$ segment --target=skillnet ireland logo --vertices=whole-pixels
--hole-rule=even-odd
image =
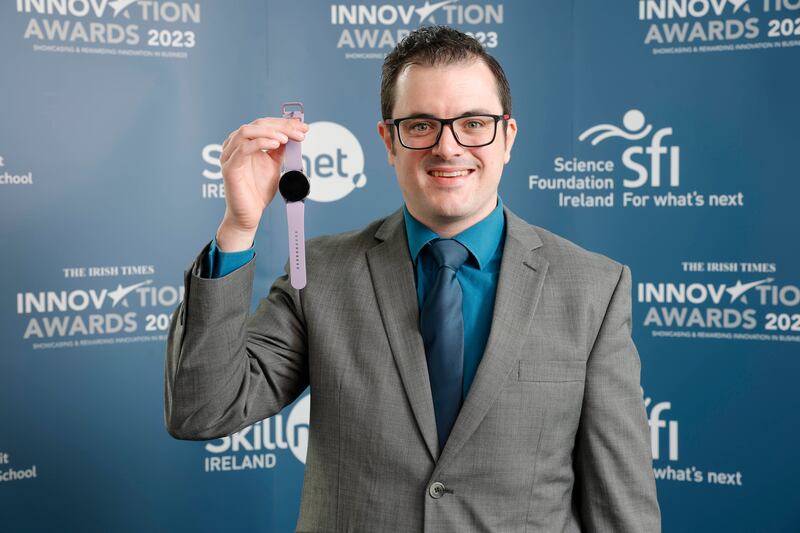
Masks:
[[[82,348],[89,346],[149,342],[164,342],[172,313],[183,297],[184,288],[167,285],[157,286],[152,279],[137,280],[129,278],[151,276],[156,273],[153,265],[115,266],[70,267],[62,269],[67,288],[25,291],[16,293],[16,314],[21,317],[22,338],[30,343],[33,350]]]
[[[784,48],[800,46],[800,3],[796,0],[639,0],[637,6],[638,19],[644,27],[643,43],[656,55],[667,54],[729,52],[743,52],[751,50]]]
[[[21,39],[31,43],[34,52],[145,57],[168,59],[185,59],[189,57],[189,51],[198,44],[197,28],[201,25],[201,4],[197,2],[142,0],[16,0],[16,11],[20,18]]]
[[[279,414],[251,425],[231,435],[205,444],[204,449],[207,455],[203,459],[203,472],[225,472],[260,469],[270,469],[276,467],[279,458],[288,457],[288,451],[300,464],[305,464],[309,437],[310,404],[311,400],[310,394],[305,394],[291,408],[287,416]]]
[[[654,337],[746,341],[787,342],[800,343],[800,287],[784,280],[774,262],[745,262],[685,261],[680,263],[682,275],[679,279],[666,280],[662,279],[637,281],[634,292],[638,307],[636,315],[642,326]]]
[[[364,171],[365,161],[362,147],[355,135],[342,125],[333,122],[321,121],[310,124],[308,133],[302,144],[302,155],[304,170],[310,181],[310,191],[308,199],[318,202],[332,202],[342,199],[357,189],[364,187],[368,181]],[[207,167],[201,172],[206,181],[202,182],[201,192],[203,199],[225,198],[220,161],[223,146],[219,144],[209,144],[202,149],[202,158]]]
[[[646,397],[644,401],[650,430],[652,456],[655,479],[659,481],[688,483],[693,484],[704,483],[716,485],[743,486],[743,474],[739,471],[733,472],[712,470],[694,465],[685,466],[677,464],[679,460],[679,422],[672,411],[673,407],[670,401],[653,402],[652,398]]]
[[[496,48],[500,41],[499,27],[504,22],[504,4],[466,3],[456,0],[446,0],[435,2],[427,1],[423,4],[380,3],[376,4],[330,4],[330,24],[339,31],[335,48],[343,50],[345,59],[381,59],[415,28],[425,25],[444,24],[457,27],[474,37],[487,48]]]
[[[625,208],[694,208],[711,207],[734,208],[744,206],[745,197],[742,191],[706,193],[687,188],[683,182],[681,167],[682,148],[672,127],[652,124],[640,109],[629,109],[622,115],[620,126],[612,122],[592,125],[581,132],[576,139],[588,150],[598,155],[591,159],[560,155],[553,158],[552,172],[548,175],[532,174],[528,176],[528,189],[542,196],[556,192],[554,199],[560,208],[611,208],[619,206]]]

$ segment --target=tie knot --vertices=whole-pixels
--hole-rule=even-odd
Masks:
[[[468,258],[468,250],[462,244],[455,240],[451,239],[438,239],[431,242],[430,247],[430,253],[436,264],[438,269],[444,267],[448,267],[457,272]]]

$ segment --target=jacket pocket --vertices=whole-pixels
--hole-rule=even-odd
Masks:
[[[585,361],[549,361],[519,360],[518,381],[539,382],[583,382],[585,378],[585,372],[586,370]]]

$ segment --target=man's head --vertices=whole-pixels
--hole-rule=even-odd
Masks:
[[[474,38],[448,27],[434,26],[419,29],[407,36],[385,59],[381,87],[381,102],[383,119],[393,119],[418,116],[445,119],[471,115],[511,115],[511,96],[507,80],[501,67]],[[488,215],[495,206],[497,189],[504,164],[508,162],[516,131],[516,121],[509,119],[496,122],[497,134],[492,144],[475,148],[464,147],[457,142],[450,127],[444,125],[437,145],[423,150],[414,150],[404,147],[399,141],[393,124],[378,123],[378,129],[386,146],[390,164],[395,165],[398,181],[411,214],[436,231],[453,234],[470,226]]]
[[[386,119],[391,118],[396,96],[396,80],[404,69],[413,64],[424,66],[450,65],[478,60],[483,61],[492,73],[497,84],[497,91],[503,113],[511,115],[512,99],[508,81],[502,68],[495,58],[488,54],[479,41],[462,32],[446,26],[426,26],[416,30],[402,40],[384,60],[381,81],[381,106],[382,118]]]

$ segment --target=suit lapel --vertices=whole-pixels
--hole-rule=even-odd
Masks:
[[[489,338],[474,380],[437,465],[437,471],[454,456],[475,431],[503,387],[505,381],[519,359],[540,295],[549,262],[536,251],[543,244],[531,226],[504,207],[506,218],[506,236]]]
[[[370,273],[382,319],[402,382],[421,433],[433,460],[437,459],[439,453],[432,397],[423,343],[419,328],[419,310],[412,262],[409,253],[402,212],[399,210],[387,218],[375,234],[376,239],[384,241],[367,251],[367,257]]]

